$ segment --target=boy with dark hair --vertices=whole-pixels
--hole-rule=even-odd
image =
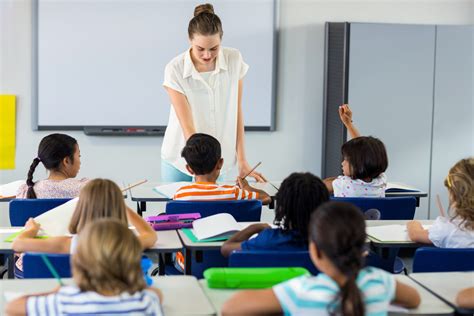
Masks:
[[[186,168],[195,178],[195,183],[181,187],[176,193],[173,200],[191,200],[195,201],[200,200],[204,201],[223,200],[260,199],[264,205],[270,203],[270,197],[266,192],[251,187],[245,179],[237,178],[237,186],[229,185],[218,185],[216,182],[219,176],[224,161],[221,155],[221,149],[219,141],[215,138],[209,135],[201,133],[195,133],[187,141],[185,146],[182,151],[181,155],[187,162]]]

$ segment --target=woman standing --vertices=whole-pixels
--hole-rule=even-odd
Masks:
[[[162,144],[162,180],[166,182],[190,181],[191,177],[187,172],[184,159],[180,155],[187,139],[193,134],[197,132],[209,134],[217,138],[221,144],[224,163],[222,170],[224,174],[237,164],[240,177],[244,176],[251,170],[251,166],[247,163],[244,147],[244,126],[241,102],[242,98],[243,80],[248,68],[238,50],[231,48],[221,47],[223,32],[221,21],[215,13],[211,4],[206,4],[195,7],[194,16],[189,23],[188,34],[191,47],[185,52],[171,60],[165,68],[165,76],[163,84],[168,93],[172,105],[168,124]],[[255,171],[250,174],[258,181],[265,181],[263,175]]]

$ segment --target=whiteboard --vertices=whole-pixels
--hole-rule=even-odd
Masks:
[[[34,28],[34,57],[33,108],[36,108],[37,128],[41,130],[54,129],[81,129],[85,127],[130,126],[165,127],[169,119],[170,101],[162,85],[165,65],[174,57],[188,49],[189,45],[187,28],[195,6],[203,2],[179,0],[34,0],[33,24]],[[276,26],[277,16],[275,0],[217,0],[212,2],[216,14],[222,19],[224,34],[221,46],[239,48],[245,61],[250,67],[244,81],[243,103],[244,121],[247,129],[272,130],[274,126],[276,69]]]

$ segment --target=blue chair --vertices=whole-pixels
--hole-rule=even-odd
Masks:
[[[41,256],[44,255],[47,257],[58,274],[62,278],[70,278],[72,274],[71,275],[70,254],[54,254],[32,253],[25,253],[23,259],[23,278],[54,278],[54,277],[44,262]]]
[[[24,226],[27,221],[30,217],[35,217],[43,213],[69,201],[71,199],[14,199],[9,202],[9,210],[10,222],[12,226]]]
[[[474,248],[447,248],[423,247],[416,250],[413,261],[413,272],[443,272],[466,271],[474,271]]]
[[[221,213],[229,213],[239,222],[260,221],[261,216],[262,204],[260,200],[232,200],[230,201],[168,201],[166,205],[166,214],[198,213],[200,213],[202,218]]]
[[[202,218],[221,213],[229,213],[239,222],[255,222],[260,221],[261,216],[262,204],[260,200],[233,200],[229,201],[168,201],[166,205],[166,214],[200,213]],[[205,251],[195,251],[191,252],[191,258],[186,258],[186,260],[191,260],[191,274],[199,278],[203,278],[203,273],[207,268],[214,267],[228,267],[228,259],[222,256],[219,250],[207,250]],[[168,267],[166,274],[173,274],[173,268]]]
[[[229,258],[229,267],[304,267],[314,275],[318,274],[319,272],[310,259],[309,251],[242,251],[233,251]]]
[[[329,198],[334,201],[338,201],[347,202],[353,204],[363,211],[363,213],[374,213],[374,209],[380,211],[380,220],[410,220],[414,218],[416,206],[416,197],[385,197],[381,198],[371,197],[333,197]]]

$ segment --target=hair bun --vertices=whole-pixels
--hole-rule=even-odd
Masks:
[[[196,16],[200,14],[205,13],[215,14],[214,11],[213,5],[208,3],[205,3],[207,4],[197,5],[194,11],[194,16]]]

